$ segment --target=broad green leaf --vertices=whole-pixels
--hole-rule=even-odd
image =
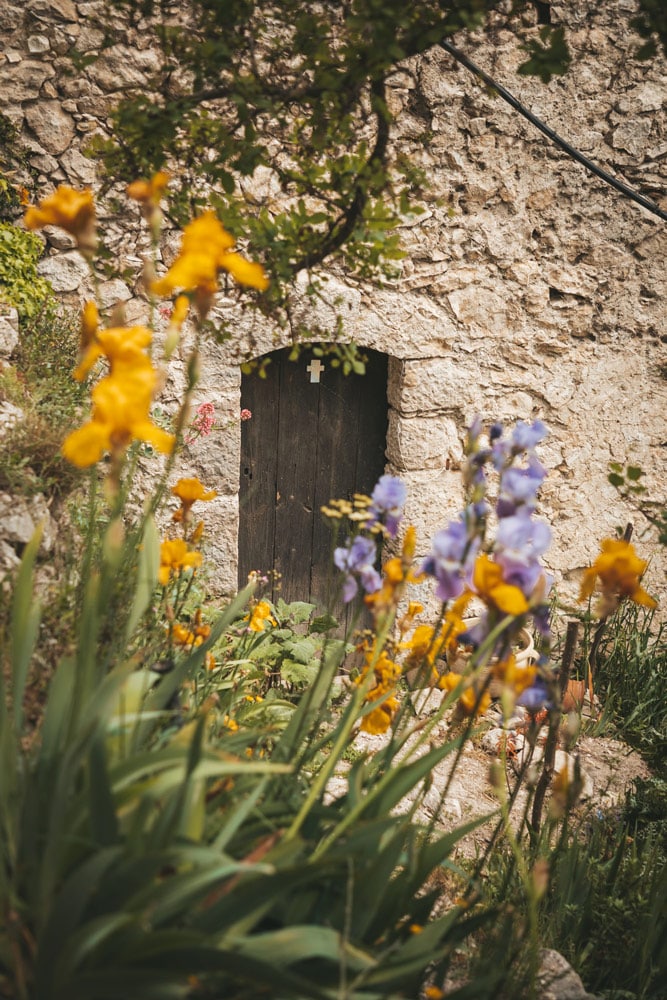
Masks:
[[[309,628],[309,633],[323,633],[337,627],[339,623],[331,614],[327,613],[316,617],[311,622]]]
[[[313,612],[316,608],[316,605],[306,602],[298,601],[287,603],[279,599],[276,609],[280,620],[288,619],[295,624],[303,623],[309,620]]]
[[[319,671],[319,662],[305,664],[300,661],[296,661],[289,659],[284,659],[280,667],[280,674],[282,679],[286,684],[303,685],[311,683],[317,675]]]
[[[160,562],[160,542],[154,517],[150,514],[146,519],[144,530],[140,545],[136,586],[131,608],[126,625],[125,634],[126,642],[130,639],[149,605],[157,583],[157,579]]]
[[[291,655],[292,659],[302,664],[309,664],[314,658],[318,652],[319,647],[316,641],[309,637],[304,637],[293,641],[285,643],[285,647]]]
[[[42,762],[53,758],[62,744],[64,736],[69,727],[69,718],[72,701],[72,692],[75,676],[75,663],[73,659],[67,658],[60,661],[50,682],[41,733],[40,758]]]
[[[124,725],[128,718],[135,718],[140,715],[144,700],[149,690],[160,681],[162,675],[154,671],[142,668],[131,673],[120,689],[115,703],[112,708],[111,717],[109,723],[110,727]]]
[[[296,710],[275,748],[273,757],[277,760],[293,760],[297,751],[303,754],[306,748],[305,743],[306,736],[320,718],[328,703],[333,680],[339,669],[345,654],[345,643],[330,642],[326,644],[322,657],[322,665],[314,682],[300,700]]]
[[[36,976],[37,984],[37,993],[44,992],[50,985],[53,975],[53,968],[59,956],[64,950],[67,939],[74,933],[91,898],[97,890],[99,880],[110,867],[118,862],[122,852],[119,846],[96,851],[84,864],[76,868],[59,890],[47,922],[40,936]]]
[[[95,842],[105,846],[113,844],[118,839],[118,826],[109,778],[106,753],[106,747],[102,735],[96,738],[91,747],[88,760],[90,793],[89,802],[91,832]]]
[[[178,994],[164,992],[165,986],[152,993],[151,988],[155,983],[166,983],[172,989],[175,979],[182,984],[191,975],[220,974],[228,990],[240,980],[249,984],[249,988],[259,995],[282,997],[302,997],[311,1000],[333,1000],[330,993],[320,988],[317,982],[293,972],[262,961],[256,957],[239,954],[235,949],[223,950],[187,942],[190,935],[182,932],[185,944],[177,948],[170,934],[163,942],[158,936],[155,948],[151,947],[151,936],[134,949],[133,959],[129,969],[118,968],[117,964],[79,973],[72,981],[72,997],[95,1000],[141,1000],[145,997],[163,1000]],[[192,987],[188,986],[183,996],[192,996]]]
[[[63,996],[61,984],[66,983],[74,971],[86,961],[92,959],[96,950],[119,931],[128,929],[136,919],[133,914],[121,912],[103,915],[80,926],[77,932],[71,936],[60,954],[54,975],[53,990],[53,996]]]
[[[213,847],[221,851],[229,844],[248,817],[251,812],[256,806],[258,801],[264,796],[270,776],[265,776],[250,792],[245,799],[241,800],[231,811],[225,814],[223,825],[214,842]]]
[[[170,747],[160,750],[137,754],[120,763],[112,769],[110,777],[112,787],[116,795],[124,791],[134,795],[139,788],[153,796],[163,795],[181,784],[187,772],[187,747]],[[269,760],[254,760],[220,756],[209,752],[191,773],[194,779],[211,778],[257,774],[287,774],[292,770],[291,765],[275,763]]]
[[[271,932],[250,936],[235,943],[239,954],[255,957],[278,968],[295,963],[311,960],[328,960],[337,967],[343,958],[348,969],[352,972],[373,968],[378,964],[376,958],[352,946],[337,932],[330,928],[313,925],[295,925]]]
[[[159,927],[175,919],[185,916],[208,895],[215,889],[221,890],[234,878],[246,876],[272,875],[276,872],[273,866],[265,863],[250,864],[231,860],[197,872],[189,871],[181,875],[175,875],[148,886],[127,902],[127,908],[135,913],[145,911],[151,927]]]
[[[11,629],[12,700],[15,731],[17,735],[22,732],[23,720],[23,698],[30,663],[37,638],[41,614],[40,604],[33,598],[33,570],[43,531],[43,526],[39,525],[25,549],[17,577],[12,604]]]

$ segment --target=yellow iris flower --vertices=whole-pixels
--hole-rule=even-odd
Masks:
[[[529,605],[523,593],[517,586],[505,583],[502,574],[502,568],[491,560],[486,554],[482,553],[478,557],[475,564],[473,575],[473,582],[477,592],[487,605],[492,605],[505,614],[517,616],[524,614],[529,610]]]
[[[129,327],[115,327],[104,330],[95,330],[86,347],[82,357],[74,373],[75,379],[82,381],[101,357],[107,357],[112,371],[123,365],[133,367],[151,364],[144,349],[151,344],[152,332],[144,326]],[[86,321],[84,312],[81,328]]]
[[[180,330],[187,316],[190,305],[189,299],[184,295],[179,295],[175,300],[171,316],[169,322],[170,326]]]
[[[259,632],[264,630],[266,624],[275,626],[277,623],[271,614],[271,607],[267,601],[259,601],[255,606],[252,612],[248,626],[248,631]]]
[[[491,697],[488,691],[484,690],[480,698],[478,689],[474,683],[466,682],[467,686],[462,691],[459,697],[458,705],[464,714],[471,715],[474,710],[477,715],[483,714],[491,704]],[[451,671],[439,677],[438,686],[443,691],[451,692],[461,685],[464,679],[461,674]],[[479,698],[479,704],[474,708]]]
[[[209,501],[214,499],[217,495],[216,490],[207,490],[197,477],[190,478],[181,478],[177,482],[171,489],[172,494],[180,499],[183,507],[190,508],[196,501]]]
[[[383,733],[388,729],[399,706],[399,702],[394,694],[395,686],[402,672],[400,665],[391,660],[386,650],[382,649],[373,664],[373,658],[375,654],[374,646],[365,645],[366,653],[364,666],[356,682],[359,686],[363,683],[372,669],[374,674],[375,686],[367,691],[364,698],[365,702],[373,702],[383,697],[382,703],[362,718],[360,730],[377,735]]]
[[[82,310],[80,325],[80,336],[79,353],[82,358],[88,349],[93,341],[99,329],[100,323],[100,318],[97,306],[93,300],[86,301]]]
[[[185,569],[194,569],[200,566],[202,561],[202,554],[190,549],[185,541],[181,539],[167,539],[161,543],[160,556],[160,565],[158,573],[158,581],[162,586],[166,586],[172,577],[177,577]]]
[[[382,587],[376,592],[365,596],[364,601],[372,610],[376,618],[383,613],[390,612],[398,604],[407,583],[420,583],[424,576],[413,573],[411,568],[416,546],[416,534],[414,526],[409,526],[406,531],[403,542],[401,556],[392,558],[385,563],[382,569],[383,579]]]
[[[528,664],[521,666],[517,664],[514,654],[510,654],[506,659],[494,664],[492,671],[493,677],[500,681],[506,689],[516,696],[520,694],[534,683],[537,673],[537,669],[534,664]]]
[[[127,189],[127,193],[130,198],[141,203],[149,203],[157,208],[169,181],[170,175],[165,171],[157,171],[149,181],[143,179],[135,181],[128,185]]]
[[[62,447],[63,456],[73,464],[82,468],[89,466],[100,460],[106,450],[116,455],[124,451],[134,439],[149,443],[163,453],[170,453],[174,444],[174,436],[157,427],[150,419],[149,410],[157,377],[145,355],[146,364],[111,375],[99,382],[92,391],[93,409],[91,419],[88,423],[71,433],[65,440]]]
[[[621,598],[629,598],[634,602],[654,609],[658,603],[641,587],[640,580],[647,568],[647,562],[639,558],[630,542],[620,539],[604,539],[601,543],[601,551],[593,565],[586,570],[581,585],[580,600],[585,600],[591,596],[599,579],[604,598],[608,600],[613,608]]]
[[[236,242],[225,229],[212,211],[208,211],[184,228],[181,249],[179,255],[165,275],[152,284],[152,291],[158,295],[171,295],[175,290],[198,291],[211,296],[217,289],[217,279],[220,271],[227,271],[240,283],[264,291],[270,284],[261,265],[249,261],[231,250]]]
[[[399,703],[395,697],[390,696],[380,705],[374,709],[363,718],[360,729],[372,735],[380,735],[386,732],[392,721],[393,717],[399,706]]]
[[[218,494],[215,490],[207,490],[197,477],[192,478],[181,478],[177,482],[171,489],[172,494],[179,498],[181,502],[181,507],[172,515],[172,519],[178,522],[187,520],[190,510],[194,503],[199,501],[206,502],[210,501],[216,498]]]
[[[24,222],[27,228],[33,230],[49,225],[53,225],[65,230],[76,238],[78,246],[83,250],[94,250],[96,245],[95,210],[92,192],[90,189],[79,191],[65,185],[60,185],[52,195],[42,200],[38,206],[29,206],[24,217]]]
[[[193,631],[180,623],[175,622],[171,628],[170,636],[174,644],[181,646],[191,646],[196,647],[200,645],[207,639],[210,634],[210,626],[206,625],[196,624]]]

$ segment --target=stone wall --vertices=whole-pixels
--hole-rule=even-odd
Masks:
[[[390,355],[388,463],[410,485],[409,516],[417,524],[422,552],[434,531],[454,514],[461,500],[459,468],[464,427],[477,412],[486,420],[543,419],[552,430],[542,456],[552,471],[543,491],[542,513],[555,527],[549,565],[571,590],[582,567],[596,554],[598,538],[633,519],[642,554],[655,553],[648,588],[664,594],[664,558],[643,532],[643,524],[606,481],[610,460],[642,465],[652,497],[667,497],[667,324],[665,223],[583,171],[439,48],[410,64],[392,83],[391,104],[398,117],[398,149],[426,170],[432,182],[423,214],[402,227],[406,255],[400,279],[381,287],[352,287],[337,273],[330,274],[331,296],[343,299],[348,329],[357,342]],[[666,206],[667,147],[665,62],[639,63],[632,57],[637,44],[626,29],[629,0],[551,2],[552,22],[566,24],[577,57],[569,73],[547,85],[514,74],[522,56],[514,36],[503,32],[472,37],[465,50],[546,122],[588,156]],[[2,110],[19,125],[45,189],[57,183],[95,184],[97,166],[85,153],[91,135],[108,134],[110,109],[124,88],[140,86],[157,62],[140,30],[102,51],[103,35],[96,19],[104,4],[69,0],[34,0],[26,7],[6,2],[0,9],[0,91],[7,103]],[[234,313],[234,303],[222,299],[217,307],[246,337],[232,348],[212,345],[204,360],[198,401],[211,400],[230,429],[193,444],[185,461],[221,495],[207,510],[217,593],[234,589],[236,582],[240,374],[237,361],[249,343],[256,357],[288,341]],[[87,291],[84,264],[60,232],[52,231],[40,270],[64,296],[82,297]],[[138,268],[148,243],[140,228],[101,219],[123,266]],[[129,320],[146,314],[136,287],[117,280],[101,283],[103,304],[124,301]],[[101,57],[73,73],[68,54],[73,49]],[[162,402],[167,406],[177,398],[183,373],[177,367]],[[321,304],[313,317],[322,328],[333,328],[333,310]],[[174,256],[174,239],[165,240],[162,257],[167,265]]]

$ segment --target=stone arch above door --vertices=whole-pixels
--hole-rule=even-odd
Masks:
[[[303,348],[297,361],[289,361],[290,349],[272,352],[265,379],[256,372],[242,377],[241,406],[252,411],[252,418],[242,423],[239,508],[239,585],[244,583],[250,570],[277,570],[281,575],[280,588],[271,588],[273,597],[281,596],[286,600],[310,600],[325,606],[330,600],[332,533],[321,517],[320,507],[334,497],[352,497],[353,492],[369,492],[385,468],[388,357],[380,352],[365,351],[369,359],[365,376],[343,375],[340,368],[334,368],[327,357],[317,359],[310,348]]]

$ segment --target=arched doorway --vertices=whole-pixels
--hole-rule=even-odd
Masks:
[[[250,571],[278,570],[281,588],[272,592],[274,600],[280,595],[285,601],[306,600],[326,607],[329,603],[328,582],[331,578],[332,533],[320,514],[320,507],[335,497],[350,497],[356,492],[369,493],[384,470],[387,424],[387,355],[365,349],[368,360],[365,376],[345,375],[326,358],[316,358],[310,349],[303,349],[297,361],[289,361],[290,349],[271,352],[264,379],[256,370],[242,378],[241,407],[252,412],[252,419],[242,422],[241,443],[239,544],[239,586],[244,586]]]

